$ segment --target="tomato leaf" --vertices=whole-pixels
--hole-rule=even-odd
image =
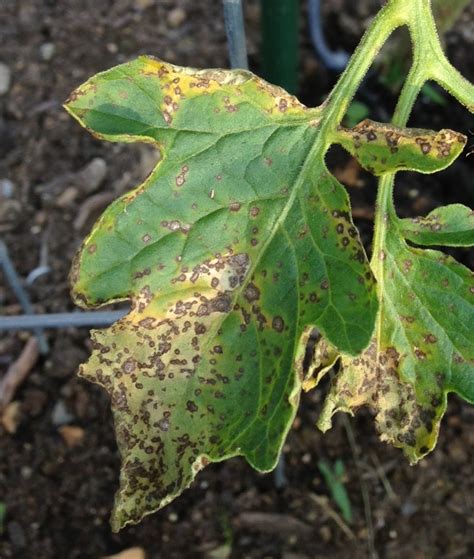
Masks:
[[[351,217],[347,193],[326,168],[318,142],[320,109],[306,109],[293,97],[246,72],[192,71],[144,57],[93,78],[73,94],[66,109],[95,134],[109,140],[154,142],[162,152],[162,159],[144,184],[111,205],[97,223],[78,254],[72,272],[73,295],[80,305],[95,306],[120,299],[132,299],[132,311],[109,329],[93,332],[94,352],[80,374],[104,386],[111,393],[119,447],[123,458],[121,482],[113,518],[115,529],[167,503],[189,485],[198,470],[209,462],[242,454],[257,470],[268,471],[275,465],[298,403],[305,334],[315,325],[338,347],[355,356],[369,343],[377,307],[373,277]]]
[[[442,207],[434,210],[425,217],[418,217],[411,219],[403,219],[401,223],[402,231],[405,238],[419,245],[441,245],[459,247],[466,247],[474,245],[474,211],[467,207],[461,204],[454,204]]]
[[[402,449],[413,464],[435,447],[439,431],[440,421],[446,409],[448,392],[454,392],[474,404],[474,274],[452,258],[438,251],[410,247],[402,236],[406,235],[421,244],[463,244],[467,241],[468,221],[472,219],[472,211],[460,205],[437,209],[427,218],[400,220],[394,216],[390,216],[383,252],[378,255],[381,270],[377,285],[380,301],[380,306],[374,338],[369,346],[361,355],[354,358],[346,355],[340,356],[340,369],[324,405],[318,424],[324,432],[330,427],[332,415],[338,411],[351,412],[364,404],[376,411],[376,422],[382,439]],[[336,358],[334,348],[324,340],[316,350],[313,374],[304,384],[306,389],[312,389],[331,368]]]
[[[274,468],[298,404],[307,336],[316,326],[336,351],[353,357],[366,348],[372,336],[378,304],[374,278],[351,216],[347,193],[325,166],[324,157],[331,143],[340,142],[364,162],[377,159],[374,172],[403,168],[432,172],[447,165],[458,155],[463,139],[450,131],[450,148],[426,153],[418,146],[419,135],[438,146],[440,135],[365,122],[369,126],[400,137],[400,155],[388,149],[386,139],[357,146],[353,131],[330,129],[331,102],[310,110],[293,97],[248,72],[181,68],[145,56],[95,76],[73,93],[65,108],[95,136],[109,141],[148,142],[159,148],[162,158],[145,182],[116,201],[104,212],[76,256],[71,274],[73,298],[82,306],[95,307],[118,300],[132,300],[132,311],[110,328],[92,332],[93,353],[79,374],[103,386],[111,395],[119,449],[122,456],[121,480],[112,520],[114,530],[164,506],[182,492],[206,464],[242,454],[259,472]]]
[[[446,168],[462,151],[466,143],[466,137],[453,131],[444,129],[438,132],[421,129],[399,128],[389,124],[382,124],[366,119],[351,129],[339,127],[336,141],[357,158],[362,166],[375,175],[404,170],[415,170],[422,173],[432,173]]]

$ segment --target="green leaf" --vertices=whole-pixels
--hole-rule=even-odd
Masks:
[[[375,175],[404,170],[415,170],[422,173],[431,173],[439,171],[450,165],[461,153],[466,143],[466,137],[461,134],[448,130],[435,131],[420,129],[399,128],[391,125],[382,124],[366,119],[350,130],[340,126],[335,141],[357,158],[362,166]]]
[[[448,392],[454,392],[470,402],[474,401],[474,274],[452,258],[438,251],[409,247],[403,238],[406,221],[391,216],[388,221],[384,250],[379,255],[378,288],[380,303],[375,336],[367,349],[357,358],[341,355],[341,368],[326,400],[317,425],[324,431],[331,427],[331,416],[338,411],[351,412],[364,404],[376,411],[376,422],[382,439],[402,449],[413,464],[435,447],[440,421],[446,409]],[[324,340],[318,349],[315,364],[317,376],[315,380],[308,379],[304,385],[308,389],[314,387],[334,362],[334,351]],[[468,209],[458,205],[448,213],[459,210],[459,224]],[[446,217],[445,207],[436,212]],[[427,232],[426,240],[432,239]]]
[[[466,247],[474,245],[474,211],[467,207],[460,204],[454,204],[442,207],[434,210],[425,217],[418,217],[411,219],[405,219],[401,220],[402,233],[406,239],[420,245],[441,245],[457,247]]]
[[[5,531],[4,526],[6,514],[6,506],[4,502],[0,502],[0,534],[1,536],[4,532]]]
[[[422,93],[426,99],[441,106],[447,106],[447,100],[445,96],[441,93],[434,87],[427,83],[426,82],[422,89]]]
[[[352,509],[349,496],[344,485],[345,471],[344,463],[339,459],[335,461],[333,468],[326,460],[320,460],[318,463],[318,467],[324,478],[325,482],[329,489],[333,500],[339,508],[345,521],[350,524],[353,520]]]
[[[351,103],[347,110],[344,120],[345,125],[349,128],[356,126],[359,122],[365,119],[369,116],[370,112],[369,107],[365,103],[355,100],[351,102]]]
[[[78,253],[71,276],[75,300],[81,305],[96,306],[115,300],[132,299],[132,312],[108,329],[92,332],[94,352],[80,374],[105,387],[111,395],[119,447],[123,458],[121,484],[113,516],[114,530],[161,507],[182,492],[205,464],[242,454],[259,471],[272,470],[295,414],[301,386],[301,370],[307,336],[316,325],[336,347],[354,356],[366,346],[372,334],[377,305],[373,277],[351,217],[347,193],[325,167],[323,157],[330,140],[320,134],[321,109],[307,109],[294,98],[247,72],[189,70],[144,57],[94,77],[74,93],[65,108],[97,136],[110,140],[154,142],[161,150],[163,158],[144,183],[109,206]]]

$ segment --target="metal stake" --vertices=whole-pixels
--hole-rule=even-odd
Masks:
[[[241,0],[223,0],[225,25],[228,43],[228,47],[230,63],[231,68],[248,69],[248,63],[246,45],[246,40],[242,6]]]

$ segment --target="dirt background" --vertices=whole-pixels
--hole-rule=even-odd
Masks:
[[[69,329],[47,332],[52,351],[39,360],[15,397],[15,404],[0,428],[0,501],[7,509],[0,527],[0,558],[100,558],[137,545],[145,550],[148,558],[356,558],[369,556],[385,558],[469,558],[474,556],[474,408],[451,396],[437,449],[416,467],[410,467],[400,452],[378,441],[370,412],[363,410],[349,422],[336,417],[334,429],[324,436],[313,427],[323,398],[322,390],[303,397],[299,415],[284,447],[286,483],[276,483],[274,476],[255,474],[241,458],[208,467],[186,493],[162,511],[115,535],[109,528],[108,519],[118,482],[119,464],[108,399],[100,389],[77,378],[74,371],[89,354],[88,331]],[[74,251],[107,203],[145,177],[156,158],[147,146],[108,144],[96,141],[67,116],[60,106],[71,90],[94,73],[146,52],[175,63],[201,67],[228,66],[220,1],[166,0],[2,0],[0,12],[0,60],[11,69],[11,82],[6,93],[0,96],[0,230],[19,274],[25,278],[46,254],[51,273],[37,280],[29,290],[37,313],[73,310],[67,287],[67,274]],[[439,205],[457,201],[474,206],[473,158],[463,157],[448,171],[427,177],[406,173],[398,178],[397,205],[404,216],[422,214]],[[328,39],[336,46],[352,50],[380,1],[326,0]],[[349,190],[367,246],[370,242],[375,183],[336,150],[332,150],[329,161]],[[321,67],[309,45],[307,24],[301,15],[301,98],[308,104],[318,104],[338,77]],[[449,126],[472,137],[474,118],[448,97],[444,107],[423,98],[417,105],[411,124],[437,128]],[[316,465],[321,458],[331,461],[341,458],[354,519],[347,530],[334,517],[338,510]],[[472,59],[474,9],[472,5],[445,39],[450,60],[470,79],[474,78]],[[372,118],[386,118],[394,107],[394,98],[373,76],[364,84],[361,99],[370,106]],[[246,18],[251,68],[259,72],[259,2],[246,0]],[[0,375],[19,356],[29,333],[4,334],[0,340]],[[2,278],[0,285],[1,314],[19,314],[19,306]],[[457,252],[463,263],[474,267],[473,252]]]

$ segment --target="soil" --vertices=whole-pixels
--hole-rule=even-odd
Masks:
[[[145,549],[148,558],[280,558],[285,559],[367,557],[400,558],[468,558],[474,555],[474,409],[452,395],[436,450],[416,467],[410,467],[400,452],[378,441],[370,411],[362,410],[352,419],[336,418],[333,430],[323,436],[314,426],[323,397],[322,390],[305,395],[284,449],[284,478],[257,474],[240,458],[206,468],[187,492],[163,510],[114,535],[108,522],[120,470],[108,398],[101,389],[76,377],[76,368],[91,351],[86,328],[47,332],[51,351],[40,358],[15,397],[17,415],[10,433],[0,426],[0,499],[7,511],[0,525],[0,558],[99,558],[136,546]],[[205,67],[228,65],[220,2],[184,0],[63,0],[3,0],[0,15],[0,59],[13,74],[9,91],[0,98],[0,230],[19,274],[24,277],[37,267],[46,250],[50,272],[35,282],[29,290],[37,312],[72,311],[66,277],[75,250],[109,200],[136,184],[151,168],[156,158],[147,146],[108,144],[97,141],[76,125],[60,106],[71,90],[95,73],[145,52],[182,65]],[[406,172],[398,178],[397,205],[402,216],[423,214],[440,205],[457,201],[474,207],[473,158],[463,157],[448,171],[424,177]],[[378,1],[327,0],[326,4],[329,42],[352,51]],[[328,160],[348,188],[366,244],[370,244],[375,182],[335,149]],[[447,96],[443,107],[425,98],[415,108],[411,124],[433,128],[450,127],[473,138],[474,118]],[[314,106],[324,97],[337,76],[323,69],[310,49],[306,25],[301,24],[301,98]],[[347,530],[334,517],[338,510],[317,466],[319,460],[342,460],[354,520]],[[447,53],[464,75],[473,80],[472,49],[473,6],[446,37]],[[373,76],[364,83],[361,100],[368,104],[373,119],[389,115],[396,99]],[[4,372],[19,354],[30,333],[5,334],[0,340],[0,373]],[[246,19],[251,66],[258,73],[258,1],[246,1]],[[0,286],[0,303],[4,314],[20,313],[19,305],[4,282]],[[474,268],[473,251],[457,251],[458,258]]]

